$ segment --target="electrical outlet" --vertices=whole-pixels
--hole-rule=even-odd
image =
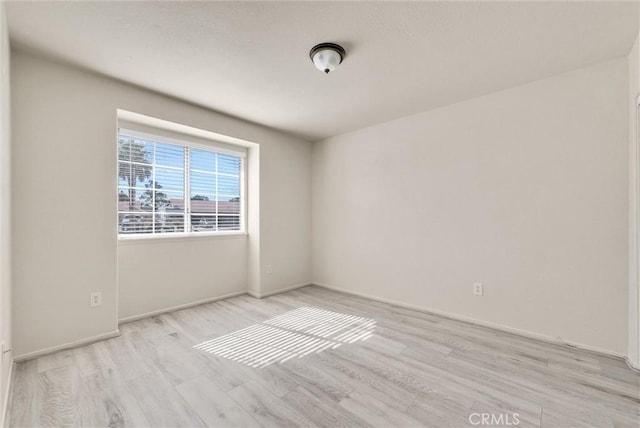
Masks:
[[[272,265],[271,264],[267,264],[269,265],[266,265],[266,273],[270,275],[273,273]]]
[[[473,282],[473,294],[476,295],[482,296],[483,294],[483,284],[479,282],[475,282],[474,284]]]
[[[97,307],[102,305],[102,293],[100,292],[94,292],[90,294],[90,307]]]

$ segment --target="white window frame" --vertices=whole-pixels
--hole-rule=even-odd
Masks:
[[[119,143],[120,134],[149,141],[183,147],[189,149],[195,149],[235,156],[241,158],[240,179],[240,199],[239,230],[225,231],[191,232],[191,209],[189,156],[185,152],[184,167],[184,192],[185,208],[184,232],[150,233],[141,233],[121,234],[119,227],[119,216],[121,212],[116,209],[117,219],[118,240],[170,239],[175,238],[224,236],[237,235],[247,235],[247,225],[246,194],[247,182],[246,178],[247,160],[247,152],[244,147],[210,140],[205,140],[187,135],[171,136],[163,135],[163,130],[158,129],[158,134],[138,131],[128,127],[118,127],[117,131],[116,148]],[[116,192],[119,199],[119,183],[116,181]],[[218,202],[216,199],[216,214],[211,214],[217,218]],[[155,162],[151,165],[156,166]]]

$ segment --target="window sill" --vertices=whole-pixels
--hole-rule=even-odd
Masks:
[[[126,245],[147,244],[153,242],[166,242],[187,241],[209,239],[215,240],[222,239],[243,239],[248,237],[248,233],[235,231],[233,232],[209,232],[211,233],[201,232],[175,233],[160,234],[120,235],[118,237],[118,245],[122,244]]]

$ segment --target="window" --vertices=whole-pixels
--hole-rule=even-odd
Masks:
[[[120,129],[118,137],[118,221],[119,235],[187,233],[244,231],[244,153],[189,143]]]

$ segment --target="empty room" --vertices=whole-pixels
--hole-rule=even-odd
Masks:
[[[0,427],[463,427],[640,428],[640,1],[0,1]]]

